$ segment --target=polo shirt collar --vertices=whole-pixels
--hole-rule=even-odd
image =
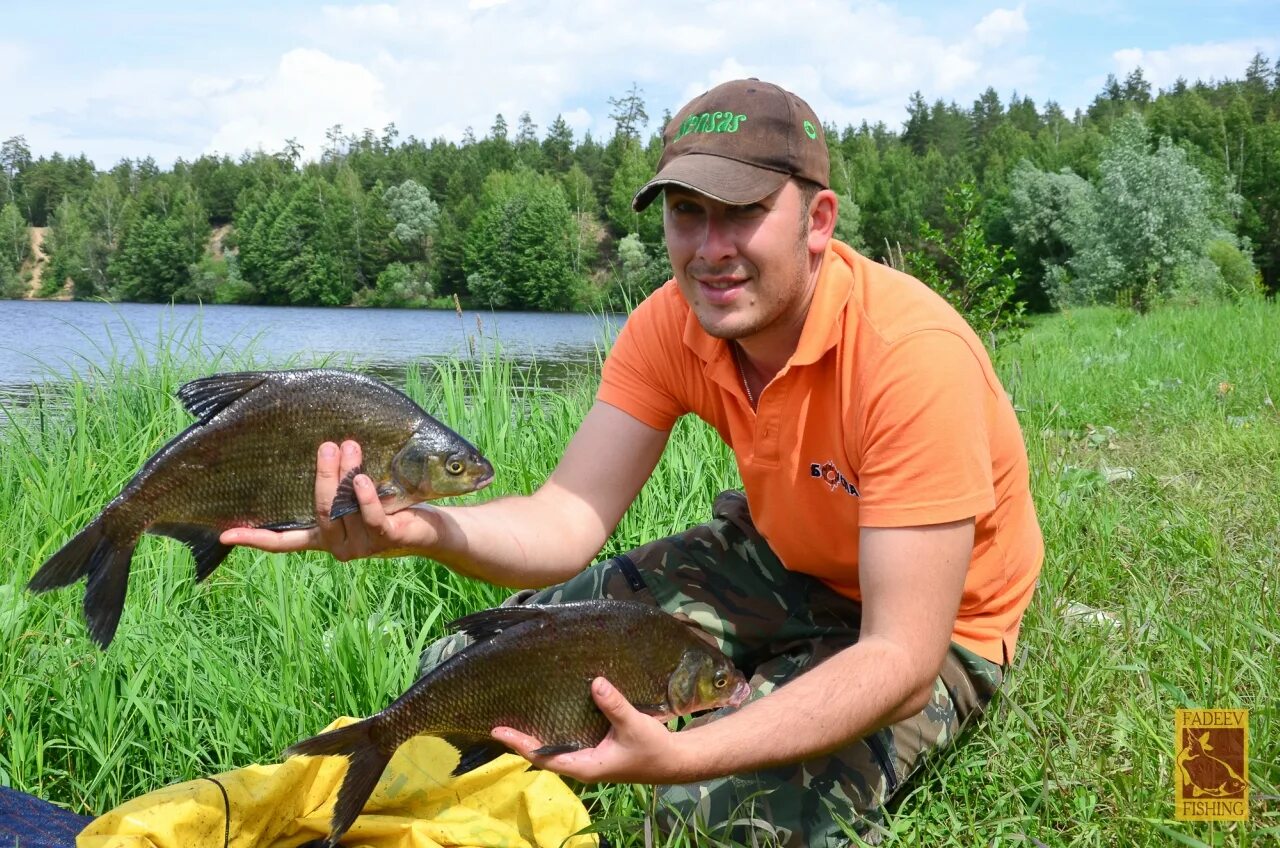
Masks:
[[[837,343],[843,330],[845,308],[853,288],[854,274],[852,249],[834,239],[829,242],[797,349],[789,359],[788,366],[813,364]],[[711,336],[703,330],[691,308],[687,313],[683,335],[683,343],[706,363],[710,364],[719,359],[731,361],[729,346],[722,340]]]

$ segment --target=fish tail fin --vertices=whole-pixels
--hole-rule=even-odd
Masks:
[[[360,813],[389,762],[391,757],[373,737],[372,732],[378,720],[374,717],[349,726],[330,731],[295,744],[285,751],[285,756],[309,756],[340,755],[349,757],[349,766],[339,791],[331,823],[328,845],[336,845],[339,838],[348,830]]]
[[[71,584],[90,573],[92,560],[105,535],[105,529],[100,518],[92,522],[48,558],[27,584],[27,589],[34,592],[44,592]]]
[[[137,540],[135,536],[122,545],[108,534],[104,516],[99,516],[46,561],[28,583],[28,590],[42,592],[72,584],[87,575],[88,581],[83,607],[91,637],[104,650],[114,637],[124,605],[131,560]]]
[[[125,546],[117,546],[106,536],[98,546],[91,561],[83,608],[91,637],[102,649],[106,649],[114,637],[124,608],[131,561],[136,544],[136,538]]]

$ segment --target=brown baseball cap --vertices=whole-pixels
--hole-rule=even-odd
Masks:
[[[821,124],[807,102],[776,85],[753,78],[726,82],[700,95],[684,106],[663,131],[664,147],[656,176],[637,191],[631,204],[636,212],[644,210],[667,185],[681,186],[725,203],[739,205],[754,203],[777,191],[792,175],[829,188],[829,157]]]

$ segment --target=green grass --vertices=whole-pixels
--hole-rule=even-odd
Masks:
[[[1048,555],[1007,686],[984,723],[913,782],[886,826],[902,845],[1273,845],[1280,842],[1280,670],[1280,614],[1274,577],[1280,564],[1280,308],[1266,304],[1129,314],[1104,309],[1043,318],[996,363],[1022,422]],[[238,549],[204,586],[193,586],[190,556],[177,542],[148,536],[139,547],[120,633],[106,654],[91,646],[80,618],[81,587],[33,597],[22,588],[37,566],[114,495],[149,455],[188,421],[172,394],[181,381],[215,369],[179,354],[150,366],[110,366],[93,381],[70,383],[64,394],[0,416],[0,783],[94,814],[164,784],[277,758],[281,750],[342,714],[363,715],[378,710],[410,683],[418,651],[459,614],[497,602],[504,594],[420,558],[340,564],[320,554],[278,556]],[[550,470],[592,397],[587,383],[530,398],[507,363],[494,359],[476,370],[455,365],[406,378],[410,393],[485,450],[497,467],[497,484],[474,498],[530,491]],[[1250,708],[1252,811],[1247,823],[1173,822],[1173,710],[1189,706]],[[610,541],[608,554],[705,519],[714,493],[737,482],[731,458],[708,427],[683,420],[663,463]],[[627,786],[583,789],[595,815],[627,845],[641,845],[647,793]],[[1103,623],[1068,614],[1080,604],[1109,615]],[[217,369],[249,365],[228,354]]]

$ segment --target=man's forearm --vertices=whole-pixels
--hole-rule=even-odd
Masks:
[[[579,572],[600,550],[609,534],[650,475],[666,443],[669,431],[654,429],[613,406],[596,401],[548,481],[532,495],[500,499],[476,506],[436,508],[425,513],[431,528],[425,535],[433,540],[424,552],[460,572],[511,588],[538,588],[561,582]]]
[[[903,649],[884,639],[867,638],[734,714],[675,735],[678,753],[670,777],[662,782],[687,783],[802,761],[836,750],[883,727],[913,715],[922,709],[938,670],[919,667]]]
[[[534,495],[502,498],[473,506],[431,508],[424,511],[423,519],[432,526],[439,540],[422,552],[462,574],[510,588],[539,588],[567,580],[581,570],[600,549],[609,531],[589,509],[540,492]]]

